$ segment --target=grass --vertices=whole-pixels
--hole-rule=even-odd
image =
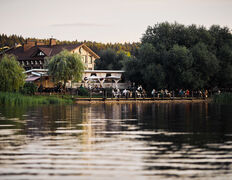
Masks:
[[[24,95],[19,93],[1,92],[0,93],[0,104],[5,105],[30,105],[47,104],[69,104],[73,103],[73,100],[70,98],[64,98],[52,96],[32,96]]]
[[[221,93],[223,94],[215,95],[214,94],[213,101],[214,103],[219,104],[232,104],[232,93]]]

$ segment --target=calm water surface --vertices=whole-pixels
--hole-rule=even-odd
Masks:
[[[222,106],[202,103],[186,104],[144,104],[103,104],[60,106],[16,107],[0,107],[0,179],[98,179],[197,179],[230,179],[232,175],[232,106]]]

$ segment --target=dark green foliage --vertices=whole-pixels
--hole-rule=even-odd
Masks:
[[[58,83],[62,81],[65,87],[67,81],[69,80],[73,81],[78,81],[81,79],[83,71],[84,71],[84,65],[81,59],[81,56],[77,54],[73,54],[66,50],[64,50],[59,53],[53,56],[49,59],[47,59],[47,64],[49,76],[50,74],[54,79],[56,83]]]
[[[106,49],[108,50],[104,50],[99,54],[101,58],[95,61],[96,65],[95,69],[114,70],[121,70],[123,67],[125,62],[129,57],[131,55],[123,51],[120,51],[116,52],[115,50],[111,49]]]
[[[232,93],[221,93],[223,94],[214,95],[213,98],[213,102],[219,104],[232,104]]]
[[[16,92],[17,91],[22,87],[23,87],[25,79],[24,69],[20,66],[15,56],[5,54],[0,61],[0,91]]]
[[[73,101],[70,99],[64,99],[52,96],[29,96],[23,95],[19,93],[18,93],[0,92],[0,105],[13,105],[11,106],[18,105],[29,105],[46,104],[71,104]]]
[[[81,87],[79,88],[78,89],[78,95],[81,96],[89,96],[89,92],[88,89],[84,88],[85,87]]]
[[[34,95],[37,90],[37,86],[33,83],[25,83],[23,87],[20,91],[22,94],[30,95]]]
[[[232,86],[232,35],[229,29],[230,28],[213,25],[207,30],[204,26],[197,27],[196,25],[186,26],[177,23],[171,24],[167,22],[163,23],[157,24],[152,27],[150,25],[141,39],[142,42],[141,47],[138,51],[136,58],[130,59],[126,64],[127,75],[131,81],[140,84],[149,89],[156,88],[158,89],[163,88],[175,89],[180,88],[186,88],[197,89],[218,87],[221,88],[227,88]]]
[[[5,46],[12,47],[16,45],[17,44],[22,44],[26,41],[25,40],[22,36],[12,35],[8,36],[5,34],[0,34],[0,48]]]

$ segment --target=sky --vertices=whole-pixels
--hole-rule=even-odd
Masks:
[[[203,25],[207,28],[214,24],[228,27],[232,30],[232,0],[0,0],[0,32],[8,35],[13,34],[21,35],[24,37],[48,38],[52,37],[61,40],[74,40],[83,41],[83,40],[107,43],[124,42],[139,42],[147,27],[166,21],[172,23],[177,22],[181,24],[189,25],[194,24],[199,25]]]

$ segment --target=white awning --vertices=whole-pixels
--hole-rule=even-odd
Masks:
[[[38,79],[39,79],[41,78],[37,76],[34,76],[26,78],[26,80],[24,81],[28,82],[32,82]]]

